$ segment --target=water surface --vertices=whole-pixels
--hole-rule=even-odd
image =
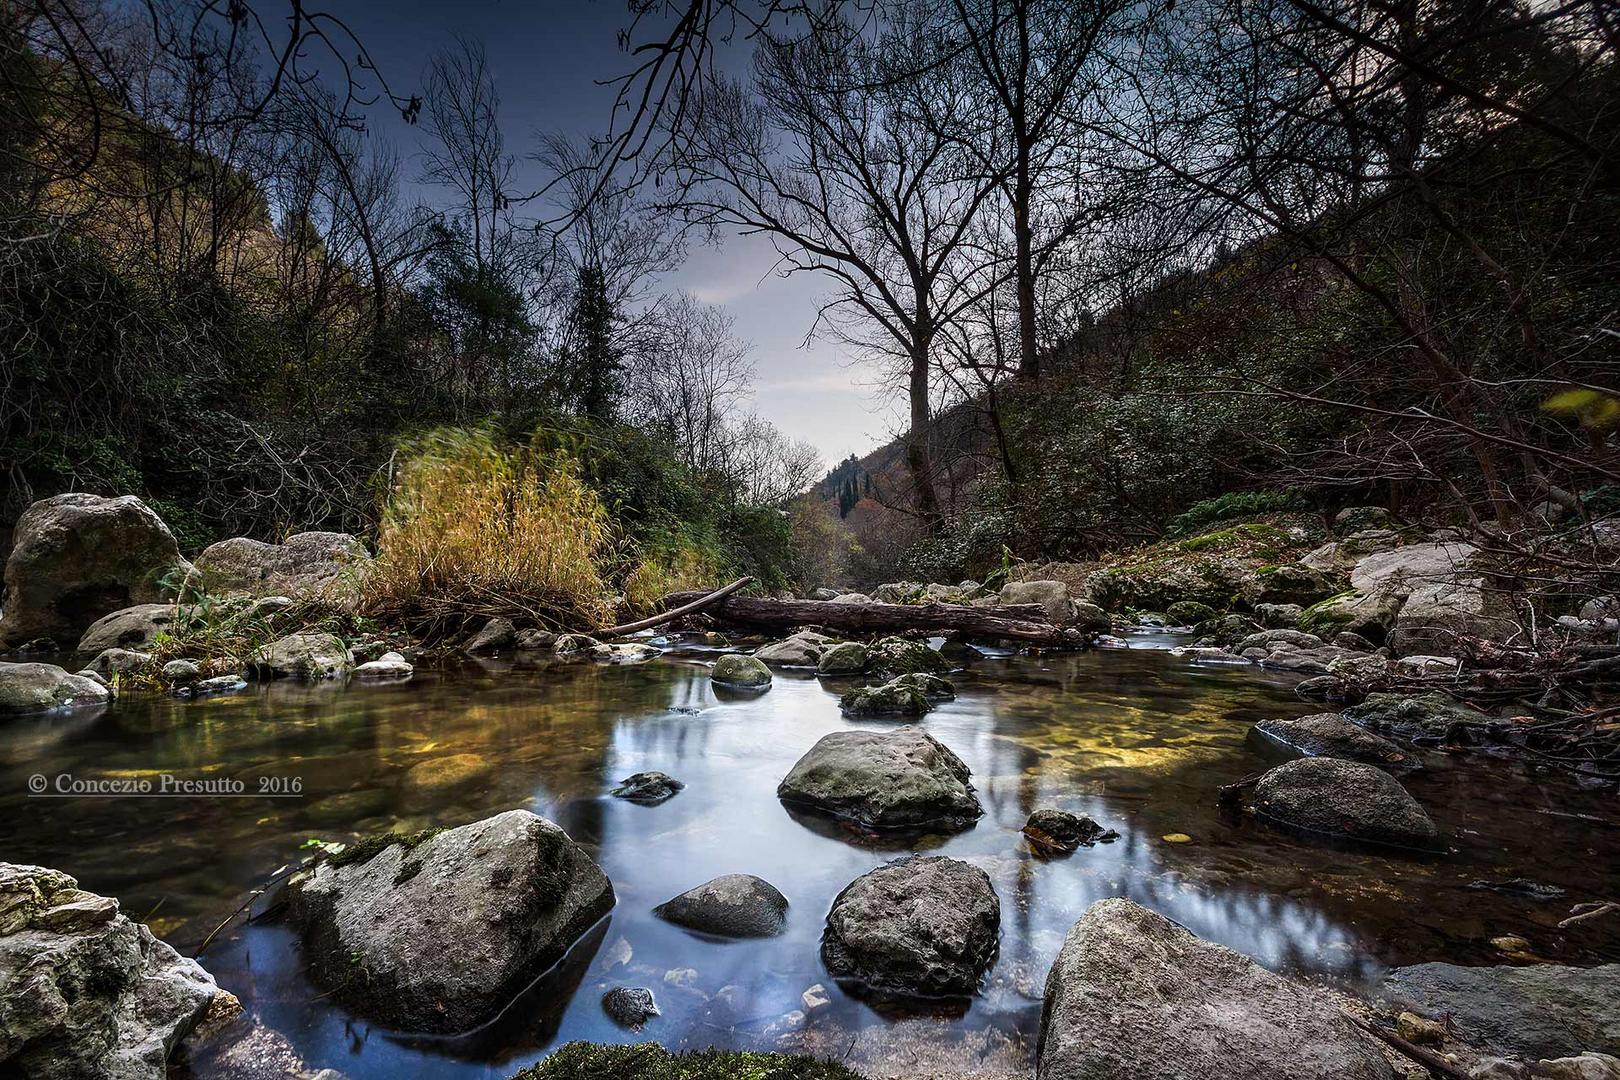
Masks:
[[[453,826],[519,806],[551,818],[589,848],[613,880],[619,901],[611,916],[489,1028],[464,1038],[430,1040],[392,1034],[342,1012],[305,981],[295,937],[272,920],[233,926],[208,945],[203,963],[262,1020],[288,1037],[313,1068],[336,1068],[349,1077],[504,1077],[566,1040],[660,1041],[670,1046],[800,1046],[884,1070],[914,1060],[1014,1074],[1028,1066],[1045,974],[1070,924],[1097,898],[1126,895],[1276,969],[1354,989],[1368,986],[1387,965],[1426,961],[1507,963],[1492,937],[1523,935],[1534,957],[1580,964],[1620,959],[1620,928],[1595,921],[1563,933],[1553,927],[1573,903],[1618,893],[1615,794],[1507,762],[1433,754],[1407,784],[1451,838],[1451,852],[1435,859],[1324,847],[1279,834],[1217,805],[1215,789],[1278,760],[1246,735],[1257,719],[1313,711],[1290,693],[1296,679],[1194,665],[1153,649],[984,659],[954,677],[960,694],[922,722],[971,766],[986,816],[969,832],[877,847],[828,823],[787,812],[774,796],[778,780],[822,734],[889,725],[841,718],[836,695],[853,684],[782,672],[763,696],[730,696],[707,682],[708,652],[679,650],[637,667],[493,662],[420,672],[407,684],[262,685],[238,695],[198,701],[129,698],[100,713],[12,724],[0,760],[0,858],[55,866],[108,895],[187,953],[310,838],[345,840],[377,830]],[[848,994],[823,971],[817,949],[823,918],[835,894],[859,874],[910,849],[967,859],[988,871],[1002,901],[1001,954],[972,1003],[903,1010]],[[652,917],[653,906],[716,875],[739,872],[766,877],[791,900],[787,932],[777,939],[728,943],[702,939]],[[165,772],[191,779],[239,778],[248,789],[242,798],[30,798],[29,775],[151,779]],[[1049,863],[1030,857],[1016,830],[1042,805],[1089,813],[1122,838]],[[651,986],[664,1013],[640,1034],[617,1029],[600,1011],[599,996],[612,985]],[[645,808],[606,795],[618,779],[640,770],[664,770],[688,785],[673,801]],[[1528,877],[1567,888],[1567,900],[1545,904],[1466,888],[1473,880]],[[784,1019],[818,983],[832,1000],[783,1044]],[[291,798],[259,795],[261,779],[272,792],[298,780]]]

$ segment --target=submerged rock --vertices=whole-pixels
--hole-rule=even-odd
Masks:
[[[791,805],[803,806],[874,829],[912,829],[924,827],[956,831],[967,827],[983,813],[969,780],[971,773],[958,756],[920,728],[909,726],[890,732],[843,731],[825,735],[794,766],[778,787],[778,797]]]
[[[1320,713],[1297,718],[1264,720],[1255,725],[1255,731],[1276,743],[1307,757],[1326,757],[1367,763],[1387,768],[1415,768],[1419,763],[1395,744],[1356,725],[1337,713]]]
[[[1620,1055],[1620,963],[1581,969],[1551,964],[1512,966],[1464,967],[1442,963],[1426,963],[1392,970],[1383,983],[1380,996],[1393,1008],[1408,1009],[1429,1018],[1448,1018],[1461,1040],[1494,1053],[1534,1059],[1573,1056],[1587,1050]]]
[[[353,663],[345,644],[335,635],[327,633],[300,633],[286,636],[261,649],[254,657],[250,665],[260,677],[287,677],[308,680],[319,680],[337,677],[348,673]]]
[[[0,863],[0,1060],[7,1075],[42,1078],[120,1080],[165,1080],[167,1055],[217,999],[233,1001],[195,961],[188,959],[120,912],[117,900],[81,890],[73,877],[45,867]]]
[[[900,675],[917,673],[941,675],[950,671],[950,664],[944,657],[925,642],[899,637],[886,637],[875,643],[870,650],[870,667],[874,674],[888,678]]]
[[[1021,831],[1037,854],[1048,855],[1071,853],[1081,847],[1118,839],[1118,833],[1102,826],[1086,815],[1078,815],[1055,809],[1039,809],[1031,813]]]
[[[831,646],[823,652],[817,665],[817,674],[829,676],[850,675],[864,673],[869,663],[868,649],[862,642],[848,641]]]
[[[788,901],[773,885],[753,875],[729,874],[711,880],[675,897],[654,909],[654,913],[667,921],[698,932],[732,938],[750,938],[776,936],[785,928]]]
[[[275,545],[244,537],[227,539],[208,546],[196,557],[194,571],[186,580],[186,593],[201,592],[216,596],[283,597],[349,609],[357,606],[364,578],[372,563],[364,544],[351,534],[314,531],[296,534]]]
[[[1439,846],[1439,831],[1427,813],[1397,781],[1381,768],[1359,762],[1320,757],[1298,759],[1272,768],[1262,776],[1254,790],[1253,807],[1263,819],[1298,830],[1370,843],[1416,849],[1433,849]]]
[[[172,634],[177,628],[178,609],[172,603],[152,603],[137,605],[109,613],[90,625],[80,639],[75,651],[82,654],[96,654],[112,648],[145,650],[155,645],[161,635]]]
[[[714,683],[731,688],[754,690],[768,689],[772,682],[772,674],[763,662],[756,657],[739,654],[726,654],[719,657],[712,668],[710,678]]]
[[[18,518],[13,529],[13,545],[5,567],[3,613],[0,617],[0,647],[11,649],[38,638],[50,638],[66,647],[80,640],[88,627],[106,614],[139,605],[170,600],[169,575],[187,568],[169,529],[149,507],[133,495],[114,498],[69,492],[33,503]]]
[[[1200,939],[1164,917],[1123,898],[1095,902],[1070,931],[1048,977],[1037,1049],[1037,1080],[1201,1080],[1286,1077],[1290,1080],[1392,1080],[1394,1073],[1380,1052],[1330,1001],[1306,987],[1268,971],[1231,949]]]
[[[622,1026],[638,1030],[652,1019],[660,1015],[651,990],[639,987],[615,987],[603,995],[602,1002],[603,1010],[609,1017]]]
[[[311,873],[288,884],[290,919],[302,932],[311,979],[354,1012],[398,1029],[445,1033],[469,1030],[494,1016],[512,997],[552,964],[614,905],[613,887],[596,863],[555,824],[521,809],[427,837],[387,837],[318,864]]]
[[[870,988],[910,995],[953,996],[972,994],[996,953],[1000,920],[1000,903],[985,871],[954,858],[914,856],[886,864],[856,879],[837,896],[827,917],[821,955],[832,975],[856,981]]]
[[[54,665],[39,663],[0,663],[0,717],[69,709],[104,704],[110,700],[112,695],[106,685],[86,676],[72,674]]]
[[[656,805],[668,800],[685,788],[682,782],[658,771],[647,771],[633,774],[620,781],[620,785],[612,791],[613,796],[644,805]]]

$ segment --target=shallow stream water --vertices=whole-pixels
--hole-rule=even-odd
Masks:
[[[519,806],[554,819],[594,853],[619,897],[613,914],[491,1026],[462,1039],[419,1039],[388,1032],[346,1014],[306,982],[294,935],[272,920],[231,926],[203,953],[203,965],[316,1068],[336,1068],[348,1077],[505,1077],[568,1039],[771,1048],[806,990],[820,983],[831,1000],[785,1043],[885,1072],[927,1067],[1018,1074],[1029,1066],[1045,974],[1072,922],[1097,898],[1126,895],[1273,968],[1355,990],[1374,984],[1385,966],[1436,959],[1468,964],[1511,962],[1492,938],[1523,936],[1517,957],[1586,964],[1620,959],[1620,927],[1597,920],[1565,933],[1554,928],[1573,902],[1620,894],[1620,811],[1613,792],[1508,762],[1433,754],[1405,782],[1450,837],[1450,852],[1435,859],[1328,847],[1280,834],[1217,805],[1216,789],[1279,760],[1246,734],[1255,720],[1317,711],[1291,694],[1295,679],[1193,665],[1156,648],[981,660],[954,676],[959,695],[921,722],[969,764],[986,816],[968,832],[885,848],[781,806],[774,788],[796,759],[826,732],[887,724],[844,720],[837,695],[854,684],[779,671],[770,692],[745,698],[714,689],[706,674],[712,651],[675,649],[654,663],[626,667],[498,662],[421,670],[403,685],[265,685],[214,700],[128,699],[101,712],[10,724],[0,757],[0,859],[57,866],[188,952],[310,838],[346,840],[375,831],[457,825]],[[822,969],[817,946],[832,898],[853,878],[909,849],[951,855],[984,867],[1002,899],[1001,953],[972,1003],[903,1013],[846,993]],[[652,907],[716,875],[756,873],[791,900],[787,931],[776,939],[720,943],[659,922]],[[33,797],[28,778],[87,777],[241,778],[242,797],[143,798]],[[1053,862],[1031,857],[1017,832],[1030,811],[1046,805],[1085,812],[1122,837]],[[652,987],[664,1014],[639,1033],[619,1029],[601,1012],[600,995],[615,984]],[[649,808],[609,797],[614,782],[639,770],[663,770],[688,785],[670,802]],[[1472,881],[1529,878],[1568,890],[1551,903],[1467,888]]]

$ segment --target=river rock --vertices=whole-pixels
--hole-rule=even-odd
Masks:
[[[1344,718],[1341,714],[1328,712],[1288,719],[1267,719],[1258,723],[1253,730],[1274,742],[1306,757],[1324,757],[1361,762],[1387,768],[1414,768],[1419,763],[1393,743],[1372,733]]]
[[[711,671],[711,681],[719,685],[736,689],[761,690],[768,689],[772,682],[772,675],[765,663],[756,657],[739,654],[724,654],[717,659]]]
[[[1347,719],[1381,733],[1392,734],[1399,738],[1429,742],[1445,741],[1455,725],[1487,725],[1491,718],[1481,711],[1438,692],[1415,696],[1385,692],[1369,693],[1362,702],[1346,708],[1343,713]]]
[[[1399,529],[1400,525],[1389,510],[1376,506],[1352,506],[1340,510],[1335,516],[1332,523],[1333,531],[1339,535],[1347,535],[1370,529],[1389,530]]]
[[[1071,624],[1080,630],[1091,633],[1107,633],[1112,627],[1112,619],[1102,607],[1089,601],[1081,600],[1071,600]]]
[[[847,604],[870,604],[874,602],[873,598],[866,593],[854,592],[840,594],[834,597],[832,602]]]
[[[1369,594],[1346,592],[1306,608],[1301,617],[1298,628],[1328,639],[1342,632],[1353,632],[1373,642],[1382,642],[1393,626],[1403,601],[1403,596],[1382,592]]]
[[[423,839],[390,844],[352,861],[328,859],[288,886],[290,919],[303,932],[303,953],[313,981],[355,1012],[397,1029],[443,1033],[464,1031],[489,1020],[612,908],[613,886],[595,862],[556,825],[525,810],[513,810]]]
[[[829,676],[851,675],[863,673],[869,664],[868,650],[862,642],[846,641],[829,647],[822,654],[817,665],[817,674]]]
[[[172,603],[152,603],[137,605],[109,613],[91,624],[79,640],[76,651],[82,654],[96,654],[112,648],[121,648],[143,650],[151,648],[161,635],[175,632],[178,610]]]
[[[1309,988],[1268,971],[1231,949],[1203,940],[1162,916],[1126,899],[1104,899],[1092,905],[1070,931],[1048,976],[1037,1048],[1037,1080],[1201,1080],[1252,1078],[1299,1080],[1392,1080],[1394,1074],[1381,1053],[1329,1000]]]
[[[352,666],[352,660],[344,643],[335,635],[327,633],[298,633],[281,638],[257,652],[249,665],[261,677],[287,677],[312,681],[338,677],[347,673]]]
[[[1404,788],[1384,770],[1361,762],[1311,756],[1287,762],[1264,773],[1254,790],[1253,804],[1257,813],[1268,821],[1295,829],[1369,843],[1416,849],[1433,849],[1439,846],[1439,831],[1429,816]]]
[[[1343,586],[1343,577],[1300,565],[1287,563],[1250,571],[1244,574],[1238,585],[1239,595],[1251,605],[1303,605],[1315,603],[1340,591]]]
[[[1301,649],[1317,649],[1322,647],[1325,643],[1320,637],[1294,629],[1278,628],[1260,631],[1243,638],[1234,645],[1234,651],[1241,654],[1250,649],[1258,648],[1270,651],[1275,645],[1286,645]]]
[[[684,783],[658,771],[637,772],[621,780],[619,786],[612,791],[613,796],[644,805],[657,805],[673,797],[685,787]]]
[[[13,648],[35,639],[50,638],[65,648],[79,641],[88,627],[102,616],[137,604],[158,603],[173,598],[168,576],[188,569],[168,528],[155,513],[134,495],[111,498],[70,492],[33,503],[19,516],[13,530],[13,546],[5,567],[4,609],[0,621],[0,648]]]
[[[1397,655],[1452,653],[1476,640],[1494,643],[1508,643],[1523,634],[1511,608],[1500,594],[1487,588],[1481,577],[1458,581],[1422,582],[1415,586],[1400,609],[1389,637],[1389,644]]]
[[[937,676],[921,673],[913,673],[897,677],[879,686],[870,686],[847,693],[840,699],[840,708],[847,715],[861,717],[892,716],[921,716],[932,710],[934,702],[954,699],[955,691],[951,683]]]
[[[1219,613],[1212,607],[1199,601],[1183,600],[1169,605],[1165,613],[1168,620],[1176,626],[1194,627],[1218,617]]]
[[[1428,963],[1391,970],[1383,984],[1380,995],[1393,1009],[1407,1009],[1429,1018],[1449,1018],[1461,1040],[1494,1053],[1531,1059],[1575,1056],[1586,1050],[1620,1055],[1620,963],[1581,968],[1550,964],[1466,967],[1442,963]]]
[[[112,648],[101,651],[88,665],[87,669],[93,671],[105,680],[110,680],[115,676],[143,668],[152,662],[154,657],[149,653],[119,648]]]
[[[923,583],[907,581],[881,584],[872,591],[872,598],[878,603],[905,604],[917,604],[922,602],[925,597],[925,587]]]
[[[603,995],[602,1004],[604,1012],[617,1023],[625,1027],[638,1030],[652,1019],[660,1015],[651,990],[640,987],[615,987]]]
[[[807,632],[800,632],[786,639],[768,644],[756,649],[753,655],[764,663],[791,668],[816,668],[830,640],[823,636]]]
[[[1069,624],[1072,617],[1070,590],[1065,582],[1053,580],[1007,582],[1000,591],[999,598],[1003,604],[1038,604],[1044,609],[1048,621],[1060,626]]]
[[[856,981],[870,988],[910,995],[955,996],[972,994],[996,954],[1000,921],[1000,902],[985,871],[968,863],[946,857],[910,857],[888,863],[856,879],[837,896],[827,917],[821,954],[832,975]]]
[[[654,909],[655,914],[669,922],[702,933],[731,938],[752,938],[776,936],[785,928],[788,901],[773,885],[758,877],[742,874],[728,874],[711,880],[675,897]]]
[[[920,673],[940,675],[950,671],[950,664],[939,652],[933,649],[924,641],[892,636],[881,639],[872,646],[869,652],[870,668],[875,674],[887,678],[905,674]]]
[[[492,617],[463,644],[462,651],[470,655],[487,655],[514,648],[517,641],[517,629],[510,620],[502,617]]]
[[[160,670],[160,675],[164,682],[172,686],[188,685],[201,678],[202,673],[200,665],[194,660],[185,658],[177,658],[164,664]]]
[[[1262,631],[1260,625],[1251,617],[1239,614],[1228,614],[1198,625],[1197,630],[1199,634],[1198,644],[1203,645],[1230,647],[1253,634]]]
[[[117,900],[82,891],[73,877],[44,867],[0,863],[0,1072],[44,1080],[165,1080],[168,1054],[217,998],[230,999],[204,970],[120,912]]]
[[[1023,834],[1037,854],[1048,856],[1071,853],[1081,847],[1118,839],[1118,833],[1102,826],[1089,817],[1054,809],[1038,809],[1031,814],[1022,829]]]
[[[662,655],[663,650],[642,642],[625,642],[608,645],[608,654],[604,659],[611,664],[622,665],[646,663]]]
[[[1255,615],[1263,625],[1269,628],[1290,629],[1297,627],[1304,610],[1298,603],[1261,603],[1254,606]]]
[[[199,554],[186,584],[187,591],[217,596],[284,597],[352,610],[358,603],[364,578],[372,562],[363,542],[348,534],[316,531],[296,534],[275,545],[244,537],[230,538],[208,546]]]
[[[583,634],[564,634],[555,638],[551,647],[554,656],[566,659],[608,659],[611,655],[610,647],[591,636]]]
[[[111,700],[111,693],[104,684],[86,676],[71,674],[58,666],[42,663],[0,663],[0,717],[69,709],[104,704]]]
[[[1351,573],[1351,587],[1361,594],[1388,593],[1407,595],[1420,584],[1455,580],[1469,575],[1479,556],[1479,549],[1468,543],[1452,542],[1415,544],[1371,554],[1359,561]]]
[[[918,727],[909,726],[891,732],[841,731],[825,735],[795,765],[778,787],[778,797],[791,805],[803,806],[875,829],[964,829],[983,813],[969,780],[971,774],[958,755]]]
[[[414,672],[414,667],[400,652],[390,651],[384,653],[376,659],[356,666],[353,670],[353,677],[364,680],[382,680],[403,679],[411,677]]]

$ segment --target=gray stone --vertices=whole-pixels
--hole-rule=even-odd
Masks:
[[[622,799],[644,805],[657,805],[671,798],[685,788],[683,783],[661,772],[655,771],[637,772],[623,779],[611,794]]]
[[[1071,930],[1048,977],[1037,1048],[1037,1080],[1234,1080],[1241,1078],[1287,1078],[1291,1080],[1392,1080],[1394,1074],[1381,1053],[1327,998],[1304,986],[1266,970],[1232,949],[1199,939],[1179,925],[1126,899],[1106,899],[1093,904]]]
[[[602,1004],[605,1013],[618,1024],[637,1031],[652,1019],[660,1015],[651,990],[639,987],[615,987],[603,995]]]
[[[119,648],[108,648],[97,655],[89,664],[89,670],[94,671],[105,679],[139,669],[151,663],[154,658],[148,653]]]
[[[320,680],[345,675],[352,667],[352,659],[342,641],[334,635],[327,633],[300,633],[286,636],[261,649],[251,661],[251,667],[262,677],[287,677],[308,680]]]
[[[1328,757],[1371,764],[1386,768],[1414,768],[1419,763],[1393,743],[1370,732],[1346,719],[1338,713],[1321,713],[1290,719],[1267,719],[1258,723],[1254,729],[1261,735],[1301,755],[1311,757]]]
[[[183,686],[177,687],[174,691],[176,695],[186,697],[196,697],[238,691],[246,688],[247,683],[241,674],[227,674],[197,681]]]
[[[925,597],[925,586],[919,582],[896,582],[881,584],[871,592],[874,601],[881,603],[904,604],[919,604]]]
[[[1440,845],[1439,829],[1415,799],[1388,773],[1376,766],[1333,758],[1313,757],[1290,761],[1265,772],[1254,789],[1253,806],[1262,819],[1293,829],[1367,843],[1405,848],[1433,850]]]
[[[1480,577],[1456,581],[1417,583],[1400,609],[1389,637],[1390,646],[1398,655],[1451,653],[1476,641],[1508,643],[1523,635],[1510,607],[1500,594],[1487,588]]]
[[[771,672],[762,661],[755,657],[738,654],[724,654],[717,659],[711,671],[711,679],[714,683],[728,687],[755,690],[768,689],[772,682]]]
[[[88,627],[106,614],[140,604],[171,600],[170,576],[187,570],[172,534],[157,515],[135,496],[111,498],[70,492],[33,503],[18,518],[13,531],[13,544],[5,569],[4,610],[0,622],[0,647],[15,647],[35,639],[50,638],[66,648],[79,641]]]
[[[555,656],[568,659],[593,658],[607,658],[611,652],[609,647],[591,636],[582,634],[565,634],[555,638],[551,646],[552,651]]]
[[[376,659],[359,665],[352,671],[353,677],[364,680],[388,680],[409,678],[414,672],[414,667],[401,653],[389,651],[384,653]]]
[[[825,735],[797,762],[778,788],[778,797],[792,805],[804,806],[875,829],[909,829],[926,828],[961,830],[981,816],[982,809],[970,783],[970,771],[955,753],[918,727],[909,726],[890,732],[842,731]]]
[[[701,933],[730,938],[752,938],[775,936],[785,928],[788,901],[774,886],[758,877],[741,874],[728,874],[711,880],[675,897],[654,909],[654,913],[664,920]]]
[[[463,646],[463,652],[472,655],[486,655],[510,649],[516,646],[517,630],[510,620],[500,617],[493,617],[486,621],[484,625],[470,637]]]
[[[1279,628],[1264,630],[1250,635],[1237,642],[1233,648],[1235,652],[1242,653],[1251,648],[1261,648],[1269,650],[1278,644],[1289,645],[1301,649],[1318,649],[1326,643],[1316,635],[1293,629]]]
[[[313,981],[362,1016],[399,1029],[445,1033],[469,1030],[491,1018],[613,907],[613,886],[595,862],[556,825],[525,810],[513,810],[424,839],[413,837],[351,862],[330,858],[288,885],[290,919],[303,932],[303,953]]]
[[[921,673],[913,673],[897,677],[879,686],[870,686],[847,693],[840,700],[840,709],[849,716],[921,716],[932,710],[933,702],[954,699],[955,691],[951,683],[937,676]]]
[[[114,648],[144,650],[150,649],[162,634],[171,634],[175,631],[178,613],[175,605],[168,603],[150,603],[137,605],[109,613],[90,625],[78,642],[76,652],[83,654],[95,654]]]
[[[530,628],[519,631],[514,644],[515,648],[526,651],[536,651],[551,650],[558,639],[559,635],[551,631]]]
[[[1038,809],[1031,814],[1023,827],[1022,832],[1034,850],[1044,856],[1072,853],[1080,847],[1118,839],[1118,833],[1102,826],[1089,817],[1054,809]]]
[[[897,675],[920,673],[940,675],[950,671],[950,664],[939,652],[931,648],[926,642],[902,637],[886,637],[875,643],[869,650],[870,670],[881,677],[890,678]]]
[[[1455,725],[1485,725],[1491,721],[1488,715],[1439,692],[1415,696],[1396,693],[1379,692],[1367,694],[1365,700],[1344,710],[1347,719],[1376,731],[1409,740],[1444,741]]]
[[[907,995],[956,996],[972,994],[996,954],[1000,921],[1000,902],[985,871],[968,863],[945,857],[909,857],[886,864],[856,879],[837,896],[827,917],[821,955],[832,975],[857,982],[868,988]]]
[[[44,867],[0,863],[0,1058],[7,1075],[54,1080],[165,1080],[167,1056],[218,997],[227,998],[203,969],[121,913],[116,900],[80,890],[73,877]]]
[[[874,602],[873,598],[868,594],[857,592],[852,592],[838,595],[834,597],[832,602],[848,604],[870,604]]]
[[[1170,623],[1179,626],[1196,626],[1218,617],[1219,613],[1211,606],[1198,601],[1184,600],[1169,605],[1165,613]]]
[[[816,668],[826,647],[826,640],[823,636],[801,632],[781,641],[773,642],[756,649],[753,655],[764,663],[789,668]]]
[[[1298,603],[1261,603],[1254,606],[1255,615],[1263,625],[1269,628],[1290,629],[1297,627],[1304,610]]]
[[[1095,633],[1104,633],[1111,629],[1112,621],[1108,613],[1100,606],[1089,601],[1075,600],[1071,602],[1072,614],[1071,623],[1080,630]]]
[[[111,700],[111,693],[105,685],[90,678],[72,674],[54,665],[39,663],[0,663],[0,717],[70,709],[104,704]]]
[[[645,663],[662,655],[662,649],[641,642],[613,643],[608,646],[608,656],[601,658],[611,664],[634,664]]]
[[[818,662],[817,669],[818,674],[832,676],[858,674],[865,671],[869,662],[867,647],[860,642],[848,641],[830,647],[823,652]]]
[[[1393,969],[1384,981],[1380,996],[1394,1008],[1403,1008],[1431,1018],[1449,1017],[1461,1040],[1496,1054],[1538,1059],[1573,1056],[1587,1050],[1620,1055],[1620,963],[1581,969],[1551,964],[1469,967],[1438,963],[1427,963]]]
[[[161,669],[160,674],[165,683],[173,685],[184,685],[195,681],[201,677],[201,667],[195,660],[181,658],[169,661]]]
[[[1333,519],[1333,528],[1336,534],[1347,535],[1370,529],[1388,530],[1399,529],[1399,524],[1389,510],[1376,506],[1352,506],[1340,510]]]
[[[372,563],[364,544],[349,534],[329,532],[303,532],[290,537],[280,544],[269,544],[242,536],[214,543],[200,552],[186,584],[187,592],[217,596],[284,597],[352,610],[358,603],[364,578]]]
[[[1416,544],[1372,554],[1359,561],[1351,574],[1351,587],[1362,594],[1385,593],[1408,595],[1420,584],[1456,580],[1474,568],[1479,557],[1479,549],[1468,543],[1454,542]]]
[[[1584,621],[1598,623],[1613,619],[1620,619],[1620,597],[1609,595],[1595,597],[1581,606],[1578,617]]]
[[[1003,604],[1038,604],[1045,610],[1048,621],[1060,626],[1070,624],[1073,615],[1069,588],[1066,583],[1054,580],[1009,582],[1000,590],[999,598]]]

